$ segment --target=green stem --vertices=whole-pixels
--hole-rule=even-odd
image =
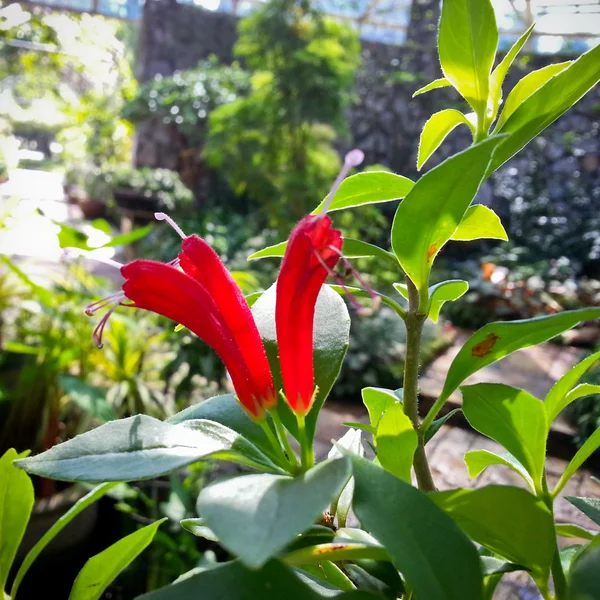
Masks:
[[[286,456],[278,439],[273,432],[271,428],[266,419],[261,420],[257,423],[261,426],[267,437],[277,456],[277,461],[279,465],[287,471],[289,471],[291,464],[289,460]]]
[[[313,445],[309,442],[306,431],[305,419],[305,415],[297,415],[298,425],[298,434],[301,450],[301,456],[302,470],[306,471],[313,467],[315,463]]]
[[[409,298],[409,310],[405,320],[407,336],[406,347],[406,355],[404,369],[403,396],[403,403],[404,411],[411,421],[415,430],[419,435],[419,442],[414,456],[413,465],[419,488],[426,492],[431,492],[436,490],[425,453],[423,436],[420,432],[420,422],[418,408],[418,386],[420,351],[421,337],[426,315],[419,312],[419,294],[413,283],[407,277],[407,283]]]
[[[295,469],[299,469],[299,464],[296,455],[291,446],[287,434],[287,432],[283,424],[276,407],[270,414],[273,420],[278,437],[283,445],[289,461]]]
[[[444,395],[441,395],[435,402],[423,420],[421,426],[421,430],[424,435],[431,425],[448,398]]]

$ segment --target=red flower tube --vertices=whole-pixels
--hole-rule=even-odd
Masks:
[[[173,320],[189,329],[214,349],[225,365],[231,377],[238,399],[251,416],[257,419],[264,418],[265,410],[276,405],[277,398],[269,365],[263,343],[248,305],[240,289],[217,255],[205,241],[195,235],[183,238],[182,252],[176,260],[166,264],[145,260],[137,260],[120,268],[125,281],[121,293],[88,307],[88,313],[113,304],[96,329],[95,338],[100,346],[102,332],[108,318],[118,305],[132,306],[155,312]],[[122,304],[125,299],[131,300],[132,304]]]
[[[315,387],[314,374],[313,338],[315,307],[320,289],[340,258],[343,240],[340,231],[332,228],[332,222],[326,211],[348,170],[362,162],[363,153],[356,150],[346,155],[344,166],[333,187],[323,208],[319,214],[305,216],[291,232],[277,282],[275,320],[283,384],[287,401],[295,414],[303,416],[310,410],[314,397]]]

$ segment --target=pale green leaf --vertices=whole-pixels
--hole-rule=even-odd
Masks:
[[[449,81],[444,77],[435,80],[424,86],[419,89],[413,93],[413,98],[419,95],[430,91],[436,89],[447,87],[451,87],[452,85],[450,81]]]
[[[542,402],[526,392],[503,384],[480,383],[474,385],[461,387],[463,398],[463,412],[473,428],[499,443],[522,464],[531,476],[538,491],[542,489],[542,477],[544,470],[547,431],[545,410]]]
[[[600,577],[598,577],[598,566],[600,563],[600,536],[599,536],[584,548],[574,557],[569,570],[568,583],[569,590],[567,600],[600,600]]]
[[[441,309],[446,302],[456,300],[465,294],[468,290],[469,285],[468,282],[461,280],[447,280],[429,287],[430,305],[428,317],[435,323],[438,322]]]
[[[498,239],[507,241],[508,237],[504,228],[499,218],[494,211],[484,205],[478,204],[479,205],[470,206],[451,239],[455,241],[469,241],[479,239]]]
[[[418,445],[418,437],[409,418],[404,412],[402,404],[397,402],[386,408],[379,422],[375,438],[377,449],[377,457],[380,463],[384,468],[403,480],[410,482],[411,478],[411,470],[414,454]]]
[[[447,0],[442,3],[442,9],[438,42],[439,57],[444,75],[461,94],[480,117],[484,117],[487,106],[489,91],[490,76],[498,44],[498,34],[494,11],[490,0]]]
[[[68,600],[98,600],[103,594],[106,589],[123,570],[151,543],[160,524],[167,520],[166,517],[133,533],[118,541],[100,553],[94,556],[87,561],[77,576]]]
[[[586,498],[565,496],[567,497],[564,498],[572,504],[598,525],[600,525],[600,498]]]
[[[361,390],[363,402],[368,412],[371,426],[377,429],[382,416],[388,407],[398,403],[398,398],[393,390],[382,388],[368,387]]]
[[[595,535],[594,533],[575,524],[571,524],[557,523],[555,527],[557,535],[561,537],[572,538],[578,538],[585,539],[590,541],[594,539]]]
[[[592,454],[600,447],[600,427],[591,435],[577,452],[568,465],[552,493],[553,497],[559,494],[568,482],[569,480]]]
[[[535,486],[531,477],[523,465],[513,456],[507,452],[502,455],[483,449],[466,452],[464,459],[468,469],[469,475],[472,479],[478,476],[489,466],[496,465],[502,465],[512,469],[522,477],[527,483],[532,491],[535,492]]]
[[[535,25],[531,25],[513,45],[500,63],[493,71],[490,80],[490,100],[488,106],[489,113],[487,118],[491,121],[495,120],[502,97],[502,86],[509,69],[516,57],[528,40],[532,33]]]
[[[392,248],[401,265],[420,292],[425,293],[432,264],[439,251],[452,236],[460,223],[479,188],[493,152],[501,140],[497,138],[488,139],[448,159],[421,177],[396,211],[392,227]]]
[[[426,162],[449,134],[454,129],[461,124],[467,125],[471,129],[471,125],[463,113],[454,109],[446,109],[432,115],[425,124],[421,133],[418,150],[417,165],[417,169],[420,170]]]
[[[328,209],[328,212],[370,204],[387,202],[404,198],[414,185],[413,181],[405,177],[386,171],[366,171],[344,179]],[[312,214],[318,214],[326,200],[323,200]]]

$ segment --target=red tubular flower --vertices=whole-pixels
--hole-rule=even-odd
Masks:
[[[180,257],[168,264],[145,260],[137,260],[120,268],[125,281],[121,295],[108,298],[114,304],[98,327],[95,336],[99,343],[103,327],[110,313],[126,298],[132,302],[131,306],[148,310],[165,316],[188,328],[215,350],[225,365],[231,377],[239,401],[254,418],[264,418],[265,410],[276,405],[277,398],[269,365],[263,343],[248,305],[240,289],[217,255],[205,241],[196,236],[184,237]],[[110,305],[104,302],[100,307]]]
[[[357,150],[346,155],[344,167],[336,180],[325,205],[319,214],[306,216],[297,224],[290,235],[277,282],[276,295],[276,330],[283,384],[287,401],[296,414],[302,416],[310,410],[314,397],[315,386],[314,377],[313,338],[315,307],[320,289],[340,258],[343,240],[340,231],[332,228],[332,222],[326,211],[344,177],[350,168],[362,163],[363,153]]]

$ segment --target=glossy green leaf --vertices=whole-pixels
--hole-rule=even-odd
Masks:
[[[361,389],[363,402],[368,411],[370,422],[372,427],[377,428],[384,413],[388,407],[394,405],[398,402],[398,398],[395,393],[391,390],[383,388],[369,387]]]
[[[22,563],[13,582],[11,590],[11,597],[15,597],[22,580],[33,563],[46,546],[78,515],[89,506],[118,486],[116,483],[105,483],[96,487],[70,507],[45,533],[41,538],[28,553]]]
[[[461,280],[448,280],[434,285],[429,288],[430,305],[429,312],[429,317],[434,323],[438,322],[441,309],[446,302],[456,300],[465,294],[468,290],[469,286],[468,282]]]
[[[411,470],[414,454],[418,445],[418,437],[409,418],[404,412],[402,404],[397,401],[386,408],[379,422],[375,438],[377,449],[377,457],[380,463],[384,468],[405,481],[410,482],[411,478]]]
[[[421,133],[418,150],[417,165],[417,169],[420,170],[426,162],[449,134],[453,130],[459,125],[463,124],[471,128],[472,126],[463,113],[454,109],[445,109],[432,115],[425,124]]]
[[[392,248],[404,270],[420,291],[426,289],[433,261],[443,246],[453,235],[479,188],[493,152],[501,140],[497,138],[489,138],[483,142],[451,157],[421,177],[397,209],[392,226]]]
[[[505,466],[513,470],[521,476],[528,484],[532,492],[535,492],[535,485],[532,478],[522,464],[513,456],[509,452],[500,455],[484,449],[469,451],[465,454],[464,459],[468,469],[469,475],[472,479],[478,476],[488,467],[494,465],[500,465]]]
[[[352,259],[359,258],[376,257],[392,261],[396,264],[396,258],[392,253],[372,244],[351,238],[344,238],[342,250],[346,258]],[[288,241],[284,241],[254,253],[248,257],[248,261],[268,257],[283,257],[287,246]]]
[[[68,600],[97,600],[101,597],[108,586],[152,541],[160,524],[167,520],[166,517],[133,533],[118,541],[100,553],[90,558],[85,564],[77,576]]]
[[[245,567],[238,561],[228,562],[211,569],[192,575],[181,582],[141,596],[138,600],[198,600],[204,598],[208,600],[279,600],[319,600],[323,598],[335,597],[339,600],[376,600],[376,597],[365,592],[355,591],[342,593],[329,586],[321,586],[316,584],[307,577],[299,577],[291,568],[278,561],[273,560],[259,570],[252,570]]]
[[[351,472],[348,459],[322,462],[304,474],[294,478],[266,474],[246,475],[213,484],[203,489],[198,498],[198,511],[208,527],[218,536],[221,544],[251,568],[259,568],[281,551],[298,535],[309,528],[328,506],[334,497],[339,494],[349,479]]]
[[[444,77],[435,80],[424,86],[419,89],[413,93],[413,98],[421,94],[437,89],[447,87],[451,87],[452,85],[450,81],[449,81]]]
[[[532,478],[537,490],[541,490],[545,459],[547,430],[545,409],[542,402],[526,392],[503,384],[493,384],[482,383],[469,386],[463,386],[461,390],[463,397],[463,412],[473,428],[498,442],[523,465]]]
[[[487,486],[479,489],[461,489],[431,494],[432,500],[456,521],[471,539],[508,560],[525,566],[532,570],[548,574],[554,553],[554,524],[551,512],[541,500],[522,488],[507,486]]]
[[[413,181],[405,177],[386,171],[365,171],[344,179],[328,209],[328,212],[370,204],[387,202],[404,198],[414,185]],[[312,213],[316,214],[320,211],[326,200],[323,200]]]
[[[552,493],[554,497],[560,493],[569,480],[593,453],[600,448],[600,428],[598,428],[586,441],[577,452],[568,465]]]
[[[211,541],[216,542],[220,541],[217,536],[210,528],[205,525],[204,519],[200,518],[188,518],[180,521],[182,528],[196,536]]]
[[[109,421],[116,418],[116,413],[113,405],[106,400],[106,391],[88,384],[73,376],[65,375],[60,377],[60,383],[64,390],[80,409],[93,418],[103,422]]]
[[[576,544],[565,547],[560,552],[560,559],[564,574],[568,575],[572,563],[575,557],[579,555],[584,546],[580,544]]]
[[[300,549],[291,553],[282,558],[286,563],[295,566],[300,566],[306,564],[317,564],[324,560],[337,561],[354,561],[360,559],[387,560],[391,560],[389,555],[386,549],[379,545],[367,545],[363,543],[339,540],[331,543],[327,543]]]
[[[600,498],[587,498],[566,496],[565,499],[567,500],[598,525],[600,525]]]
[[[600,577],[598,577],[598,565],[600,565],[600,537],[598,537],[575,556],[569,570],[568,583],[569,592],[566,600],[600,600]]]
[[[535,25],[531,25],[513,45],[500,63],[493,71],[490,80],[490,86],[488,110],[489,110],[488,119],[492,121],[495,119],[502,99],[502,86],[509,69],[516,57],[528,40],[532,33]]]
[[[424,444],[427,444],[450,418],[456,414],[462,411],[459,407],[450,411],[445,415],[440,418],[435,420],[432,424],[427,430],[424,436]]]
[[[478,554],[473,544],[450,517],[442,512],[427,495],[378,466],[358,457],[351,457],[355,482],[354,510],[362,526],[370,532],[388,550],[395,564],[414,591],[415,598],[446,600],[482,600],[482,572]]]
[[[579,538],[589,540],[593,540],[596,535],[588,530],[574,524],[569,524],[557,523],[555,527],[557,535],[561,537],[574,538]]]
[[[303,565],[300,571],[305,572],[314,577],[323,581],[340,590],[348,591],[357,589],[352,581],[337,565],[330,561],[325,560],[317,564]]]
[[[256,446],[269,453],[272,448],[262,428],[251,419],[232,393],[207,399],[189,407],[167,419],[167,423],[178,424],[193,420],[202,419],[217,422],[237,432]]]
[[[34,490],[29,476],[18,469],[13,465],[13,461],[19,457],[15,449],[8,449],[0,459],[0,594],[4,590],[12,564],[28,524],[34,501]]]
[[[545,401],[545,405],[548,417],[549,424],[553,422],[563,409],[571,403],[575,398],[569,397],[577,383],[584,374],[600,360],[600,352],[596,352],[580,362],[564,374],[554,385],[547,395]]]
[[[497,131],[501,133],[508,133],[512,136],[502,143],[495,154],[488,170],[490,174],[515,154],[549,125],[569,109],[590,90],[594,87],[600,78],[600,46],[596,46],[581,56],[565,69],[556,75],[524,101],[520,105]]]
[[[486,366],[493,363],[518,350],[545,342],[584,321],[600,318],[600,309],[596,308],[571,311],[565,311],[558,314],[517,321],[489,323],[477,331],[463,346],[451,364],[441,396],[441,401],[449,398],[452,393],[466,378]]]
[[[504,561],[500,559],[489,556],[482,556],[481,559],[484,575],[488,576],[496,574],[503,574],[523,570],[529,570],[522,565],[517,564]]]
[[[500,131],[503,125],[514,112],[529,98],[557,74],[565,70],[568,66],[572,64],[572,60],[560,63],[551,64],[528,74],[521,79],[510,92],[507,98],[495,128],[495,132]]]
[[[508,237],[504,228],[499,218],[493,210],[481,204],[470,206],[451,239],[455,241],[469,241],[479,239],[498,239],[508,241]]]
[[[142,415],[110,422],[56,446],[38,455],[16,461],[17,466],[31,473],[59,480],[96,482],[113,481],[132,481],[160,476],[198,461],[210,458],[228,460],[263,470],[281,472],[264,453],[238,433],[218,423],[206,420],[195,420],[175,425]]]
[[[319,294],[315,310],[313,347],[315,384],[318,388],[318,393],[311,409],[306,417],[306,432],[309,440],[313,440],[318,414],[340,371],[349,343],[350,317],[345,303],[338,293],[325,284]],[[274,378],[276,389],[282,388],[277,342],[275,319],[276,285],[272,285],[252,307],[252,312],[263,340]],[[297,436],[297,420],[286,402],[279,402],[278,409],[281,419],[292,435]]]
[[[439,57],[444,75],[468,102],[476,113],[483,117],[487,107],[489,88],[489,81],[498,43],[498,34],[494,11],[490,0],[444,0],[442,8],[438,42]]]

